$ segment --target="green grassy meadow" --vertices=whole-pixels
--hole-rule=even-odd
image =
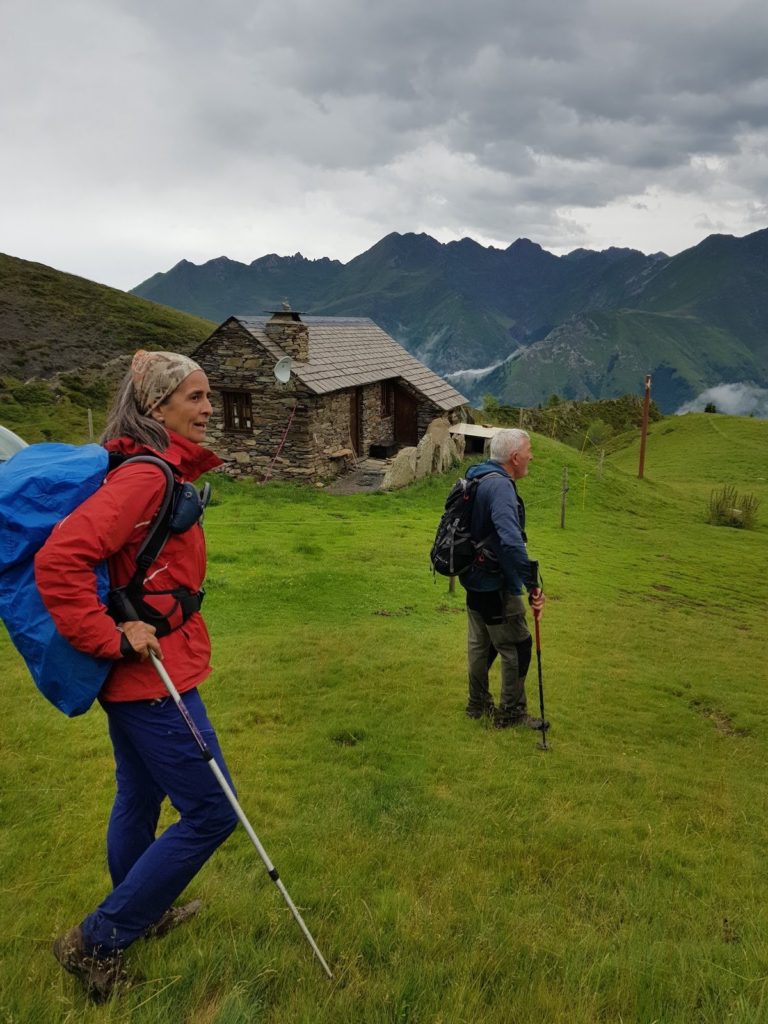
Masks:
[[[7,1024],[182,1022],[186,1024],[679,1024],[768,1021],[768,851],[766,607],[768,603],[768,422],[700,414],[663,420],[650,428],[644,481],[637,480],[637,445],[607,456],[601,477],[595,457],[536,435],[531,475],[520,485],[529,511],[529,551],[540,560],[549,600],[542,623],[542,662],[551,751],[542,753],[531,730],[495,730],[465,718],[465,620],[462,597],[428,572],[428,552],[452,473],[395,493],[340,496],[280,484],[262,487],[215,477],[216,503],[208,512],[209,571],[205,612],[213,639],[215,672],[202,688],[246,812],[335,974],[328,982],[241,828],[210,861],[188,890],[206,904],[198,920],[164,939],[132,946],[129,963],[147,980],[104,1007],[91,1006],[50,955],[51,940],[90,911],[109,887],[103,839],[113,788],[111,751],[101,710],[68,721],[40,698],[3,633],[0,877],[0,1023]],[[710,490],[724,480],[761,498],[756,531],[710,527],[704,522]],[[566,464],[570,483],[565,530],[560,528],[560,482]],[[532,711],[538,706],[535,658],[527,686]]]

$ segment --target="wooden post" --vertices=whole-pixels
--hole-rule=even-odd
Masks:
[[[649,413],[651,382],[651,375],[645,375],[645,392],[642,417],[641,436],[638,477],[643,480],[644,474],[644,470],[646,443]]]
[[[563,466],[561,502],[561,523],[560,521],[561,528],[565,528],[566,496],[569,490],[568,483],[568,466]]]
[[[94,442],[94,435],[93,420],[92,411],[89,407],[87,411],[88,424],[89,438],[90,442]]]
[[[600,452],[598,467],[598,477],[601,481],[603,477],[603,473],[605,454],[605,449],[603,448]]]
[[[519,407],[519,428],[522,429],[524,420],[524,411],[523,407]]]
[[[448,592],[451,594],[455,593],[456,577],[451,575],[449,578],[449,583]]]

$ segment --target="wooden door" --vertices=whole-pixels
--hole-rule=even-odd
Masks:
[[[356,457],[360,457],[361,453],[362,431],[362,388],[355,388],[350,393],[350,442]]]
[[[417,407],[416,399],[400,387],[396,385],[394,397],[394,437],[397,444],[405,446],[416,446],[418,442]]]

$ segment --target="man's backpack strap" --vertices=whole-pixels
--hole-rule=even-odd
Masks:
[[[497,558],[495,554],[488,546],[494,535],[493,531],[479,541],[473,541],[476,553],[475,557],[472,563],[466,568],[465,572],[475,565],[481,565],[486,561],[497,562]],[[506,474],[492,469],[477,480],[477,491],[483,481],[493,476],[506,476]],[[516,488],[512,479],[507,477],[512,484],[517,496]]]

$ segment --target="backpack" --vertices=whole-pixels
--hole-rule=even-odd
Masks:
[[[480,482],[491,473],[469,479],[459,478],[449,493],[445,503],[445,509],[440,520],[430,555],[433,572],[446,576],[457,576],[470,567],[482,546],[488,541],[473,542],[471,535],[471,524],[475,495]]]
[[[137,570],[128,587],[132,587],[159,553],[171,532],[181,532],[173,522],[176,506],[188,502],[191,485],[176,483],[170,465],[155,456],[124,457],[95,444],[76,446],[46,442],[28,446],[0,466],[0,616],[39,689],[48,700],[70,718],[88,711],[115,662],[78,651],[59,633],[38,592],[34,575],[34,557],[56,525],[96,491],[112,469],[134,462],[150,462],[162,468],[166,475],[166,490],[150,530],[137,555]],[[106,606],[113,606],[115,591],[111,591],[106,561],[95,566],[97,593]]]

